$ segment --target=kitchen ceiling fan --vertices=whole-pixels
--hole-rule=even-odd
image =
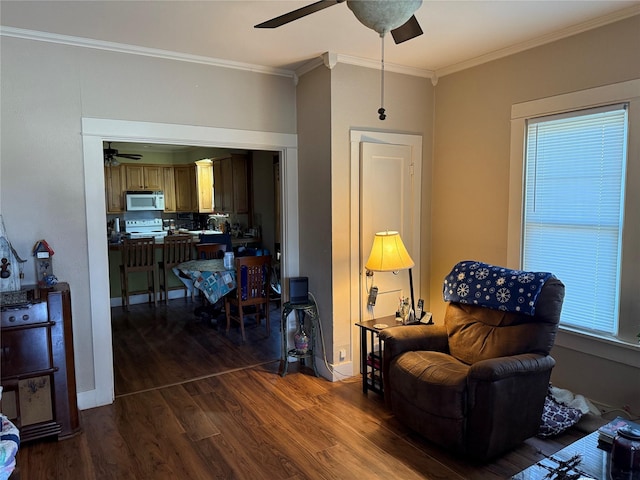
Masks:
[[[384,105],[384,41],[386,33],[391,32],[396,45],[424,34],[414,14],[421,5],[423,0],[320,0],[256,25],[255,28],[276,28],[321,10],[346,1],[348,7],[362,24],[378,33],[381,38],[381,105],[378,110],[379,120],[386,120],[386,115]]]
[[[108,146],[103,150],[104,158],[104,162],[105,166],[115,166],[119,165],[117,158],[124,158],[132,160],[139,160],[144,156],[140,154],[133,154],[121,153],[116,149],[111,148],[111,142],[107,142]]]
[[[414,15],[415,11],[421,6],[423,0],[320,0],[256,25],[255,28],[276,28],[337,4],[346,2],[358,20],[367,27],[376,31],[382,37],[390,31],[396,44],[415,38],[423,33],[422,29]]]

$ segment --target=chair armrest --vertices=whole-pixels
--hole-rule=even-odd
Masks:
[[[384,347],[382,363],[382,370],[383,388],[386,393],[384,397],[388,407],[390,407],[390,393],[389,375],[390,365],[393,359],[404,352],[425,350],[445,352],[448,352],[448,338],[446,330],[443,325],[433,325],[420,324],[416,325],[397,326],[386,328],[380,332],[380,337],[384,342]]]
[[[538,372],[542,372],[550,370],[554,367],[555,361],[551,356],[529,353],[505,357],[501,357],[480,361],[472,365],[469,372],[469,377],[470,381],[494,381],[518,375]]]
[[[424,350],[448,352],[448,339],[445,327],[440,325],[431,325],[422,324],[416,325],[393,326],[380,331],[380,336],[384,343],[384,356],[390,360],[404,352]]]

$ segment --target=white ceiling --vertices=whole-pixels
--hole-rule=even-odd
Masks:
[[[195,56],[294,71],[327,51],[379,63],[381,43],[377,33],[360,24],[345,4],[336,5],[276,29],[254,29],[253,25],[313,2],[296,0],[122,1],[53,1],[1,0],[0,5],[2,33],[10,35],[21,29],[123,44]],[[385,64],[391,68],[395,65],[435,72],[440,76],[462,68],[640,13],[640,1],[584,0],[515,0],[489,1],[426,0],[415,14],[425,34],[397,46],[389,35],[385,44]]]

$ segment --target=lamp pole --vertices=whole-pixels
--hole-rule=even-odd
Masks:
[[[414,313],[415,316],[414,292],[413,285],[412,272],[412,268],[409,268],[409,280],[410,284],[411,302],[411,306]]]

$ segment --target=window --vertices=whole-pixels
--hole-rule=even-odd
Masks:
[[[640,298],[637,287],[640,271],[640,134],[640,79],[627,81],[514,104],[511,110],[511,134],[507,261],[510,267],[554,272],[565,284],[566,293],[557,345],[640,368]]]
[[[626,104],[615,105],[531,119],[527,120],[525,155],[523,223],[522,238],[522,269],[536,271],[552,271],[567,285],[562,315],[562,324],[603,334],[618,335],[618,307],[621,260],[624,193],[628,118]]]

